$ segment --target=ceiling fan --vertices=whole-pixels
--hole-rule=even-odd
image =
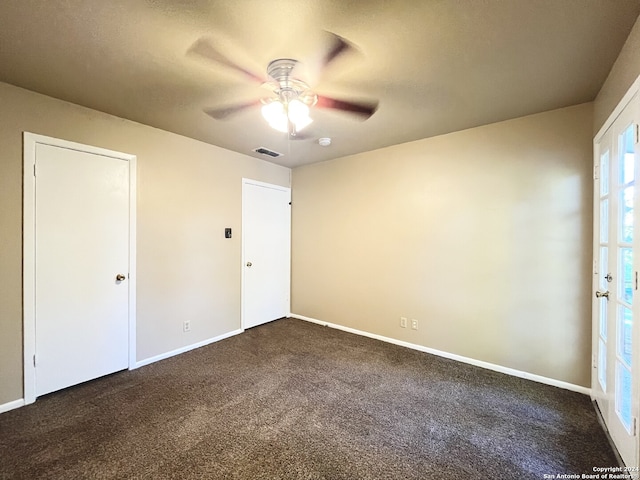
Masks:
[[[374,114],[378,106],[378,101],[358,102],[333,98],[316,94],[305,81],[299,78],[298,70],[301,64],[297,60],[289,58],[275,59],[268,64],[265,76],[259,75],[238,65],[216,49],[212,40],[205,37],[196,41],[189,50],[189,54],[198,56],[225,66],[242,74],[252,82],[259,84],[273,92],[269,96],[251,101],[214,108],[204,109],[205,113],[217,120],[224,120],[244,110],[262,105],[262,115],[272,128],[295,137],[297,133],[312,122],[309,112],[311,108],[331,109],[349,113],[365,120]],[[327,68],[337,57],[356,48],[340,36],[327,32],[330,39],[318,67],[319,72]]]

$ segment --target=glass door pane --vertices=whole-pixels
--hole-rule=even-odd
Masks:
[[[598,279],[597,283],[599,292],[608,292],[611,277],[609,267],[609,230],[610,226],[609,217],[610,206],[609,197],[610,187],[609,183],[610,177],[609,151],[607,148],[600,157],[600,168],[599,197],[599,226],[597,234],[597,240],[599,245],[598,272]],[[597,366],[597,377],[602,391],[606,393],[607,389],[607,338],[609,301],[607,297],[602,297],[597,301],[598,329]]]
[[[616,184],[618,203],[617,254],[617,279],[618,277],[616,320],[615,401],[615,411],[626,431],[631,434],[632,428],[632,402],[633,398],[632,365],[633,299],[635,275],[633,261],[633,254],[635,183],[635,165],[634,144],[635,124],[629,124],[618,137],[617,162],[619,171],[618,180]]]

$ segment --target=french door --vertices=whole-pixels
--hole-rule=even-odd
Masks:
[[[640,194],[635,188],[640,173],[638,141],[638,94],[636,94],[595,144],[594,234],[593,329],[593,359],[592,394],[601,412],[609,433],[627,467],[638,467],[639,446],[637,433],[639,409],[639,368],[638,330],[640,297],[638,293],[638,272],[640,265],[640,235],[634,213],[639,210],[638,198]]]

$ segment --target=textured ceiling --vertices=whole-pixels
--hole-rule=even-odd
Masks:
[[[51,96],[263,159],[251,149],[262,146],[285,154],[273,162],[292,167],[593,100],[602,85],[640,11],[640,0],[352,0],[228,0],[1,0],[0,5],[0,80]],[[351,115],[328,110],[312,110],[313,123],[303,131],[302,139],[292,140],[268,127],[256,106],[224,121],[211,119],[202,110],[264,97],[266,91],[227,67],[186,53],[200,37],[208,36],[220,51],[244,67],[263,74],[270,60],[287,57],[312,64],[326,44],[323,31],[335,32],[357,46],[359,51],[338,57],[322,75],[313,78],[314,92],[345,99],[379,99],[379,110],[364,123]],[[330,148],[318,145],[318,137],[332,137]]]

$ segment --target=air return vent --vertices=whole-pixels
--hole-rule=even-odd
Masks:
[[[253,151],[260,154],[269,156],[273,158],[276,158],[282,156],[283,154],[273,151],[263,147],[260,147],[253,150]]]

